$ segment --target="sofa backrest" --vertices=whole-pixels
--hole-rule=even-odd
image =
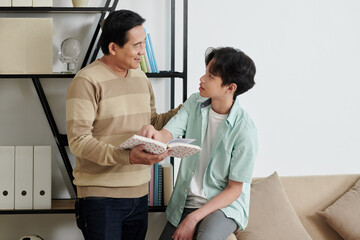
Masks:
[[[280,177],[288,197],[301,221],[310,236],[315,240],[341,240],[342,238],[322,219],[315,213],[318,211],[324,209],[333,203],[351,188],[360,178],[360,174],[342,174],[340,175],[328,175],[306,176],[298,176]]]

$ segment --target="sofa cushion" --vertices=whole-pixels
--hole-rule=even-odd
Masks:
[[[311,240],[311,238],[301,223],[288,199],[278,175],[275,171],[272,175],[252,184],[251,189],[250,212],[249,219],[249,223],[247,227],[244,231],[237,231],[236,234],[237,238],[243,240],[257,240],[261,239],[274,240]]]
[[[359,225],[360,221],[360,180],[358,180],[352,188],[343,195],[335,202],[323,211],[318,211],[317,214],[321,216],[329,225],[345,239],[360,239],[360,229]]]

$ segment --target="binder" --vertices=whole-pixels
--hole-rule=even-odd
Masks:
[[[51,150],[51,146],[34,146],[34,159],[33,182],[33,209],[51,209]]]
[[[15,147],[13,146],[0,146],[0,209],[5,210],[10,210],[14,209],[14,179],[15,175],[14,170],[14,157]]]
[[[31,7],[32,5],[32,0],[12,0],[12,6],[15,7]]]
[[[52,7],[53,5],[53,0],[32,0],[32,6],[35,7]]]
[[[0,7],[11,7],[12,3],[12,1],[10,0],[0,0]]]
[[[33,201],[33,196],[32,192],[33,188],[33,146],[16,146],[15,149],[15,210],[20,209],[32,209]]]

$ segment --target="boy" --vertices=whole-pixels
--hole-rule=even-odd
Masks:
[[[184,104],[177,114],[166,125],[161,131],[157,131],[151,126],[144,126],[138,134],[165,142],[173,138],[184,135],[188,138],[196,139],[194,143],[202,147],[202,151],[187,158],[182,159],[175,187],[166,212],[168,222],[163,231],[160,239],[191,239],[195,236],[199,239],[225,239],[239,227],[241,231],[247,226],[249,213],[250,189],[253,168],[257,150],[257,130],[248,114],[240,106],[237,96],[245,92],[254,86],[254,77],[256,69],[253,61],[241,51],[230,47],[208,50],[205,58],[206,72],[200,79],[199,93],[193,94]]]

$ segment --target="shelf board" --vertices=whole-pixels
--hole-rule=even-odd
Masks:
[[[25,13],[48,13],[46,12],[53,13],[95,13],[110,12],[112,8],[108,7],[0,7],[0,12],[3,13],[20,13],[18,12]]]
[[[70,214],[74,213],[74,211],[75,199],[53,199],[52,202],[52,208],[50,209],[34,209],[14,210],[0,210],[0,214]]]
[[[0,74],[0,78],[72,78],[76,75],[75,74],[63,73],[50,73],[48,74]]]
[[[50,209],[41,209],[33,210],[35,209],[14,210],[0,210],[0,215],[13,214],[72,214],[76,211],[74,209],[75,203],[75,199],[53,199],[52,202],[52,208]],[[149,207],[149,212],[163,212],[166,210],[166,206],[153,206]]]
[[[180,72],[163,71],[158,72],[160,73],[146,73],[147,77],[150,78],[172,78],[170,77],[178,78],[182,78],[184,77],[184,73]]]
[[[0,74],[0,78],[72,78],[76,75],[72,73],[52,73],[47,74]],[[180,72],[162,71],[158,72],[160,73],[146,73],[147,77],[150,78],[172,78],[170,77],[178,78],[182,78],[184,77],[184,73]]]

